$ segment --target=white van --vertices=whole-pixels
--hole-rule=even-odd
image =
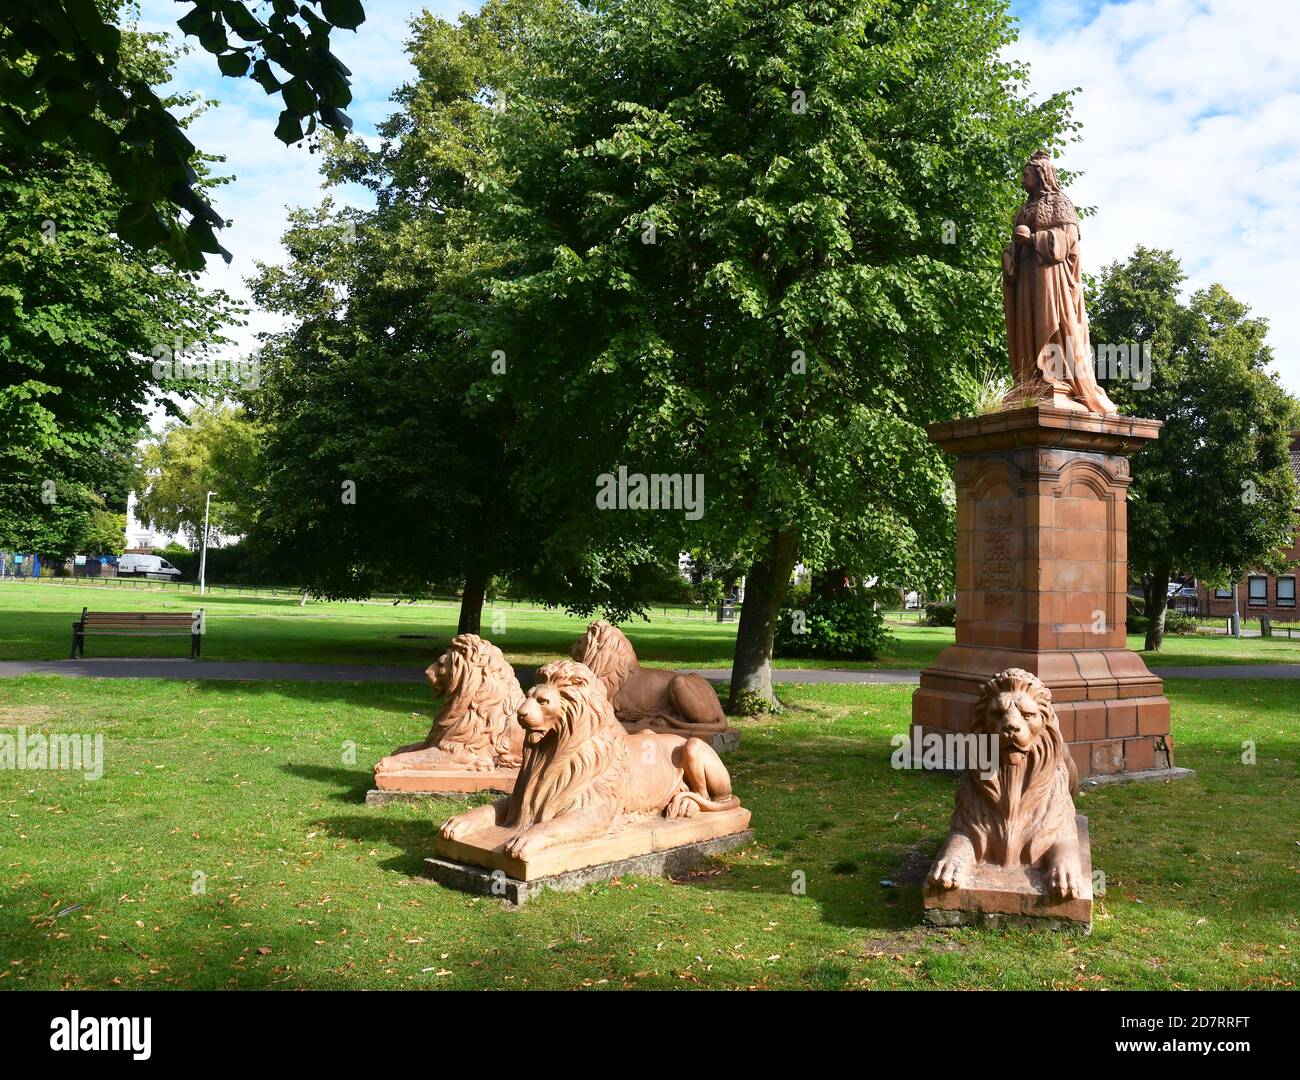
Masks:
[[[182,572],[160,556],[149,554],[127,554],[120,557],[118,563],[118,577],[143,577],[153,580],[177,580]]]

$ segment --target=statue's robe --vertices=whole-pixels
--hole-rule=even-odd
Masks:
[[[1036,391],[1061,392],[1093,413],[1116,414],[1116,407],[1097,383],[1090,349],[1079,258],[1079,232],[1074,208],[1067,197],[1059,191],[1049,191],[1023,205],[1014,222],[1031,230],[1031,242],[1007,244],[1003,254],[1004,307],[1012,369],[1018,389]]]

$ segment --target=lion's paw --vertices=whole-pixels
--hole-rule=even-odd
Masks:
[[[522,832],[512,837],[505,843],[504,848],[506,854],[521,861],[525,861],[532,855],[536,854],[541,847],[540,838],[531,835],[527,832]]]
[[[685,791],[674,796],[665,810],[665,816],[670,819],[693,817],[701,811],[697,802]]]
[[[472,832],[474,828],[474,823],[470,814],[461,814],[448,819],[441,827],[440,833],[443,838],[449,840],[461,840]]]
[[[955,889],[963,882],[966,872],[966,867],[963,860],[951,857],[946,857],[938,860],[929,874],[929,881],[947,890]]]
[[[1082,894],[1082,879],[1081,870],[1076,866],[1070,863],[1059,863],[1051,867],[1048,876],[1048,885],[1054,895],[1059,899],[1079,898]]]

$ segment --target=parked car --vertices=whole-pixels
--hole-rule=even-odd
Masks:
[[[143,577],[153,580],[177,580],[181,575],[182,571],[159,556],[148,554],[125,554],[118,559],[118,577]]]

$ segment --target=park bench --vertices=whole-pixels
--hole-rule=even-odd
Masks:
[[[199,658],[204,619],[202,608],[192,613],[178,612],[91,612],[84,608],[80,620],[73,623],[72,659],[76,659],[79,653],[84,658],[84,644],[86,636],[154,636],[158,637],[189,636],[191,640],[190,660]]]

